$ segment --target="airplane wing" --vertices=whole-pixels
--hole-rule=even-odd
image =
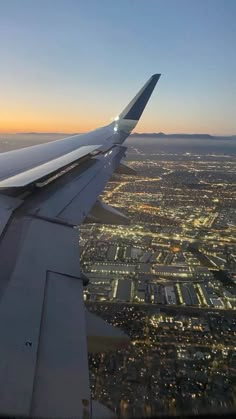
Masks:
[[[132,130],[136,125],[143,111],[160,76],[161,75],[157,74],[150,78],[150,79],[115,121],[106,126],[88,133],[74,136],[48,143],[42,144],[0,154],[0,188],[5,188],[22,187],[27,186],[59,170],[68,165],[85,157],[91,157],[91,153],[100,151],[104,155],[106,151],[119,144],[123,143]]]
[[[101,202],[98,198],[114,171],[130,173],[121,162],[127,150],[123,143],[137,123],[161,75],[157,74],[151,77],[137,95],[113,122],[106,126],[85,134],[73,136],[57,141],[0,154],[0,325],[1,333],[0,356],[0,413],[23,416],[63,418],[74,417],[82,418],[91,416],[91,407],[87,353],[87,340],[91,322],[87,322],[83,302],[83,286],[88,280],[80,270],[79,260],[78,231],[74,227],[84,222],[119,223],[128,223],[127,217]],[[114,339],[121,339],[121,335],[114,332]]]

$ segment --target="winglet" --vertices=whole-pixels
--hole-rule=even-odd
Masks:
[[[124,141],[137,124],[155,87],[161,75],[162,74],[154,74],[145,84],[132,100],[121,113],[118,117],[116,117],[112,125],[115,132],[119,133],[120,139],[119,141],[122,142]]]
[[[162,74],[154,74],[146,83],[133,99],[123,111],[120,115],[118,119],[123,119],[137,121],[139,120],[154,89],[161,75]]]

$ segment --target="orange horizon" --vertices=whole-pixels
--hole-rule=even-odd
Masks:
[[[2,129],[0,126],[0,134],[13,134],[33,132],[41,134],[45,133],[52,134],[59,134],[63,133],[70,134],[88,132],[108,124],[110,120],[98,119],[92,122],[88,120],[81,124],[70,120],[67,123],[63,117],[63,121],[47,121],[39,123],[32,121],[32,124],[28,125],[25,120],[12,122],[7,120],[8,123],[2,124]],[[235,135],[236,133],[232,133],[226,130],[223,133],[222,130],[214,130],[202,125],[199,129],[190,127],[180,122],[177,126],[171,128],[167,121],[152,123],[148,121],[139,121],[137,128],[132,132],[143,133],[155,133],[162,132],[166,134],[179,134],[183,133],[194,134],[207,134],[219,136],[228,136]]]
[[[51,112],[49,107],[48,112],[40,112],[36,113],[33,109],[28,109],[24,108],[17,111],[13,108],[10,113],[8,106],[1,110],[0,134],[11,134],[28,132],[47,133],[66,133],[70,134],[87,132],[109,124],[114,118],[106,116],[110,113],[109,109],[106,113],[98,110],[96,115],[91,113],[86,113],[85,110],[79,110],[75,113],[68,110],[65,112]],[[168,114],[158,114],[158,116],[149,112],[142,117],[134,131],[138,133],[144,133],[163,132],[168,134],[175,133],[179,133],[200,134],[205,133],[213,135],[225,136],[236,135],[232,128],[226,124],[222,125],[221,121],[214,122],[214,128],[210,126],[212,121],[201,120],[197,121],[192,119],[188,121],[184,118],[180,118],[177,120],[171,120]]]

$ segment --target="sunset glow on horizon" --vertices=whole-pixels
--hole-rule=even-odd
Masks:
[[[128,103],[152,74],[157,72],[162,74],[155,91],[135,131],[139,132],[192,133],[207,133],[215,135],[236,135],[236,58],[235,54],[236,32],[235,22],[236,2],[232,0],[187,1],[155,0],[145,1],[121,0],[119,4],[108,0],[70,1],[60,0],[56,2],[21,0],[0,0],[0,47],[1,65],[0,88],[0,133],[33,132],[56,132],[71,133],[88,131],[109,123]]]

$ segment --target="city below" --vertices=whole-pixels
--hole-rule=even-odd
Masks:
[[[155,146],[139,144],[129,147],[126,164],[137,172],[135,176],[114,175],[102,196],[103,201],[117,209],[129,218],[130,225],[112,225],[84,224],[80,229],[81,267],[90,281],[84,292],[84,299],[89,310],[103,318],[111,324],[118,327],[130,337],[129,344],[112,352],[89,354],[91,387],[94,399],[99,400],[122,418],[165,414],[198,413],[232,410],[236,403],[235,373],[236,369],[236,251],[235,202],[236,157],[227,153],[168,152],[155,152]]]

